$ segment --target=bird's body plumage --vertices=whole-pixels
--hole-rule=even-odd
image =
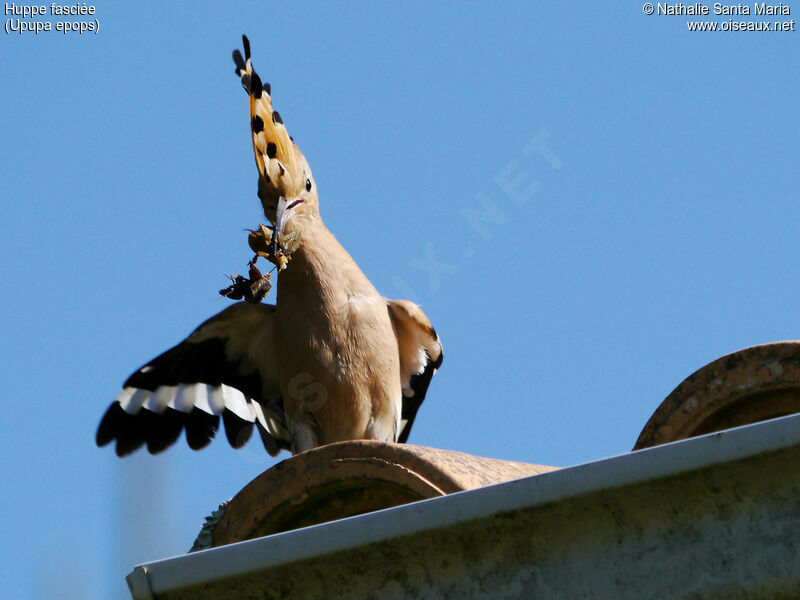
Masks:
[[[123,456],[146,444],[150,452],[159,452],[173,443],[184,429],[191,448],[201,448],[212,439],[222,417],[229,442],[236,448],[246,443],[255,425],[267,450],[274,455],[284,448],[296,453],[324,444],[355,438],[405,442],[433,374],[441,363],[442,351],[439,338],[417,304],[384,299],[324,224],[319,213],[316,187],[306,160],[287,133],[279,114],[272,110],[269,84],[263,85],[250,62],[249,44],[245,38],[246,62],[236,51],[234,61],[249,99],[252,137],[259,177],[258,194],[267,217],[275,224],[273,237],[292,241],[289,265],[280,264],[275,306],[238,302],[201,324],[186,340],[146,364],[130,376],[98,427],[97,442],[100,446],[116,440],[117,453]]]
[[[331,442],[362,438],[394,441],[399,427],[401,392],[397,343],[386,303],[352,259],[318,218],[304,225],[301,246],[292,254],[291,264],[279,274],[276,316],[276,342],[283,351],[277,356],[283,397],[293,399],[285,405],[287,421],[293,434],[293,449],[300,450]]]

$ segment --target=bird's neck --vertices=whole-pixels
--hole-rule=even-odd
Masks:
[[[308,303],[329,308],[341,306],[353,295],[378,296],[378,293],[348,253],[324,224],[318,214],[303,220],[300,245],[292,254],[289,264],[278,276],[277,304],[280,310],[282,303]]]

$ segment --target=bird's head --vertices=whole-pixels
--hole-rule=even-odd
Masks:
[[[284,234],[299,230],[304,220],[316,218],[319,214],[316,185],[308,163],[300,150],[288,133],[278,110],[273,110],[270,83],[263,83],[251,65],[250,46],[247,37],[243,36],[244,58],[238,49],[233,54],[236,70],[249,97],[251,133],[256,164],[259,172],[258,193],[266,217],[275,225],[278,232]]]
[[[265,215],[275,226],[278,233],[285,234],[297,230],[305,219],[312,219],[319,216],[318,200],[315,181],[306,160],[296,145],[292,142],[290,157],[285,156],[283,161],[277,153],[275,158],[270,159],[264,156],[261,160],[256,149],[256,161],[264,160],[264,175],[259,175],[258,193]]]

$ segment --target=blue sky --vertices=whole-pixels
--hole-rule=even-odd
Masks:
[[[2,380],[5,386],[2,450],[4,529],[0,565],[5,598],[125,598],[124,577],[135,564],[186,552],[208,513],[274,462],[254,443],[234,452],[222,438],[201,452],[191,452],[183,441],[159,457],[140,453],[123,461],[93,444],[95,425],[129,373],[228,304],[215,293],[250,258],[242,230],[261,222],[245,99],[229,58],[244,32],[251,38],[255,67],[272,86],[274,104],[314,170],[324,220],[384,295],[419,301],[444,341],[445,359],[414,427],[412,443],[540,464],[565,466],[627,452],[660,401],[690,373],[721,355],[755,344],[798,337],[799,257],[797,172],[800,131],[798,33],[688,33],[684,17],[646,16],[638,3],[188,3],[96,3],[99,34],[7,34],[2,41],[2,213]]]

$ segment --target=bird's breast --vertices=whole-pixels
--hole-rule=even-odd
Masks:
[[[398,347],[384,299],[360,294],[340,295],[338,303],[311,307],[300,302],[284,308],[279,305],[276,322],[279,346],[279,363],[282,390],[287,411],[294,420],[301,420],[310,412],[318,428],[319,443],[373,437],[392,441],[394,437],[401,398]]]

